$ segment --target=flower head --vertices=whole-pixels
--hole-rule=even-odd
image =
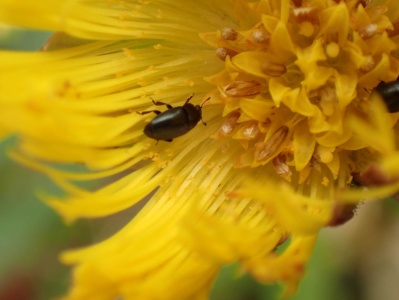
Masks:
[[[105,241],[85,249],[65,253],[61,260],[75,266],[74,282],[67,299],[113,299],[120,296],[126,299],[205,299],[220,266],[238,261],[240,267],[261,282],[268,283],[279,281],[285,283],[287,295],[294,293],[312,250],[318,231],[325,226],[339,224],[358,201],[366,197],[385,197],[398,191],[398,153],[395,142],[398,114],[388,114],[378,93],[371,93],[379,83],[397,80],[399,75],[398,2],[394,1],[333,1],[329,0],[289,1],[282,0],[261,1],[230,0],[218,1],[86,1],[25,1],[23,5],[1,0],[0,18],[9,23],[66,32],[57,34],[37,53],[1,52],[0,124],[1,134],[18,133],[21,137],[19,145],[12,154],[15,159],[46,173],[70,195],[64,200],[45,195],[45,201],[70,222],[76,219],[101,217],[126,209],[151,194],[151,198],[141,211],[119,232]],[[203,103],[202,117],[207,126],[199,124],[171,142],[156,142],[145,135],[142,130],[155,116],[147,111],[164,109],[160,106],[155,107],[150,98],[180,108],[191,93],[194,106]],[[365,191],[349,188],[355,175],[366,178],[372,164],[386,179],[380,184]],[[106,178],[106,183],[94,190],[82,187],[81,182],[94,181]],[[64,166],[79,163],[85,167],[84,172],[74,172]],[[275,252],[282,243],[287,245],[283,252]]]

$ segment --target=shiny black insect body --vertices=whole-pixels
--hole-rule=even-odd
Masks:
[[[182,106],[174,107],[168,104],[151,99],[155,106],[165,105],[168,109],[167,111],[161,112],[157,110],[138,112],[140,114],[154,113],[158,115],[144,127],[144,133],[149,137],[156,140],[162,140],[170,142],[174,139],[185,134],[195,127],[201,119],[205,126],[206,124],[202,119],[202,105],[194,105],[189,102],[193,96],[193,94],[191,94]],[[210,99],[208,98],[204,103]]]
[[[381,96],[386,105],[389,112],[394,113],[399,112],[399,80],[395,80],[397,81],[389,82],[380,82],[374,90]]]

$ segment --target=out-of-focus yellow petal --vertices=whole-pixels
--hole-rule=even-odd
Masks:
[[[66,299],[205,299],[220,266],[237,261],[239,268],[264,283],[282,282],[287,286],[286,295],[293,294],[303,273],[318,233],[323,227],[336,225],[341,216],[338,207],[349,204],[349,211],[363,198],[388,196],[398,192],[398,113],[388,113],[373,89],[383,81],[393,81],[399,77],[399,39],[397,1],[285,1],[199,0],[188,3],[184,0],[124,1],[77,0],[45,2],[0,0],[0,20],[27,27],[64,31],[54,35],[38,53],[2,51],[0,55],[0,134],[19,135],[18,146],[9,153],[14,159],[47,175],[68,194],[62,199],[39,192],[39,196],[70,222],[80,218],[98,218],[121,211],[142,201],[145,207],[118,233],[95,246],[66,253],[61,257],[64,262],[75,266],[74,283]],[[169,141],[152,139],[148,127],[160,134],[185,133]],[[354,189],[350,182],[359,179],[368,188]],[[86,182],[97,185],[93,188],[85,187]],[[286,250],[276,249],[285,242]],[[397,110],[387,103],[390,112]]]

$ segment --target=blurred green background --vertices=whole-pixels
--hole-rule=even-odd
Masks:
[[[62,250],[87,245],[108,235],[127,222],[133,213],[128,212],[111,218],[92,221],[81,221],[67,228],[58,216],[34,196],[39,189],[59,193],[52,183],[43,176],[25,168],[8,159],[6,153],[16,140],[11,137],[0,143],[0,244],[0,300],[34,300],[51,299],[62,295],[66,291],[70,278],[70,270],[58,262],[58,255]],[[301,283],[295,300],[378,300],[399,300],[399,229],[398,204],[393,199],[382,202],[361,205],[354,220],[338,228],[325,229],[320,236],[313,257],[307,267],[306,277]],[[281,292],[280,286],[264,286],[258,284],[248,276],[239,277],[236,266],[232,265],[223,269],[212,291],[211,300],[269,300],[277,299]],[[0,26],[0,47],[4,50],[38,50],[51,33],[46,32],[30,31]]]

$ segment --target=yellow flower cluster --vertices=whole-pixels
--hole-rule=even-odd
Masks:
[[[293,295],[303,274],[319,230],[328,225],[340,224],[353,216],[353,207],[362,199],[387,197],[399,191],[399,153],[396,145],[398,113],[388,113],[378,94],[371,92],[382,81],[395,81],[399,75],[399,0],[346,1],[320,0],[202,0],[192,1],[174,0],[103,0],[23,1],[0,0],[0,21],[22,26],[58,31],[38,53],[0,51],[0,135],[18,134],[20,138],[18,146],[11,154],[16,160],[45,173],[69,194],[64,200],[45,195],[44,200],[70,222],[80,218],[94,218],[110,215],[147,200],[145,207],[120,231],[105,241],[87,248],[62,254],[64,263],[75,265],[74,281],[66,299],[205,299],[221,266],[234,262],[262,283],[283,282],[286,286],[286,295]],[[204,102],[203,118],[207,125],[199,124],[191,131],[170,143],[150,140],[142,130],[155,115],[136,113],[155,109],[150,98],[180,107],[192,92],[194,105]],[[353,179],[371,187],[367,190],[350,189]],[[85,182],[101,180],[102,184],[94,190],[85,187]],[[76,164],[84,166],[80,172],[67,167]]]

